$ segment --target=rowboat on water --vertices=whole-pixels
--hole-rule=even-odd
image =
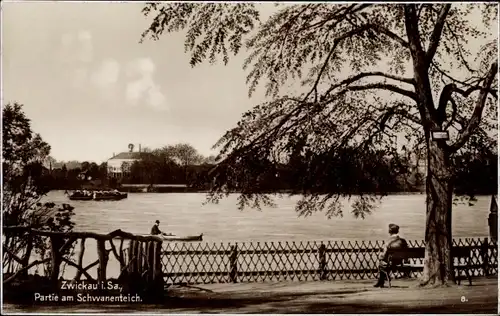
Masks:
[[[178,236],[172,235],[173,236],[166,235],[168,236],[162,236],[163,240],[168,241],[202,241],[203,239],[203,234],[199,234],[201,235],[183,236]]]
[[[198,235],[176,236],[178,235],[152,235],[154,236],[162,238],[165,241],[202,241],[203,239],[203,233],[199,235]],[[151,235],[141,235],[145,237],[149,236],[153,236]]]
[[[93,200],[98,201],[109,201],[120,200],[124,199],[128,197],[128,195],[127,193],[117,192],[116,193],[110,194],[105,194],[107,193],[101,194],[96,193],[94,196]]]
[[[71,193],[66,192],[70,200],[91,201],[89,200],[100,201],[115,201],[124,199],[128,197],[127,193],[120,192],[115,190],[116,191],[87,191],[85,190],[83,191],[78,190]]]
[[[77,200],[86,201],[93,200],[93,196],[85,196],[81,195],[83,196],[73,195],[69,195],[69,199],[72,200]]]

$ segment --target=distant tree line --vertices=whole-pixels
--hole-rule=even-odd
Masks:
[[[95,162],[83,162],[79,163],[75,162],[71,162],[73,168],[68,168],[66,164],[62,162],[62,166],[53,168],[45,163],[45,179],[48,186],[53,190],[63,190],[76,189],[93,185],[97,187],[112,186],[114,185],[107,178],[107,163],[96,164]]]
[[[231,191],[251,190],[257,192],[321,193],[326,194],[333,192],[346,192],[355,187],[357,193],[418,192],[425,192],[425,167],[417,168],[416,160],[409,157],[387,156],[383,150],[365,152],[361,155],[355,151],[346,148],[334,153],[315,154],[311,152],[293,155],[289,160],[278,165],[263,157],[253,157],[234,172],[228,175]],[[227,181],[228,179],[214,178],[211,171],[218,167],[215,156],[204,157],[190,144],[177,144],[155,149],[144,149],[140,154],[140,159],[130,165],[122,166],[123,176],[116,178],[108,177],[107,162],[99,164],[92,162],[71,162],[73,168],[67,168],[65,163],[53,161],[49,165],[62,167],[46,168],[44,183],[53,190],[60,190],[82,188],[116,188],[123,184],[183,184],[193,189],[203,191],[209,190],[215,181]],[[477,195],[497,193],[497,154],[491,151],[473,152],[469,151],[456,155],[454,159],[457,167],[455,171],[456,193],[473,192]],[[255,178],[251,189],[243,187],[249,178]],[[311,172],[310,165],[317,166]]]

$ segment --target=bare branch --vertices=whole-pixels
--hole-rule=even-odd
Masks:
[[[449,149],[454,152],[461,148],[467,141],[479,125],[488,94],[491,86],[497,74],[498,70],[498,63],[496,60],[492,65],[488,74],[482,86],[480,94],[477,99],[476,104],[470,119],[465,128],[460,134],[459,138],[457,139],[455,143],[449,146]]]
[[[430,40],[429,47],[426,54],[426,58],[428,62],[432,61],[437,50],[441,37],[446,18],[451,7],[451,4],[447,4],[441,9],[433,31]]]

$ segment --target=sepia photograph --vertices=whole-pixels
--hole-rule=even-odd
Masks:
[[[1,1],[2,200],[2,259],[1,314],[366,314],[498,314],[498,143],[499,5],[492,2],[231,2],[15,1]]]

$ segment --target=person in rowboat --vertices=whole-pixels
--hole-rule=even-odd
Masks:
[[[151,229],[151,235],[160,235],[169,236],[173,236],[173,234],[169,233],[168,234],[161,231],[159,228],[160,221],[158,220],[156,220],[154,225]]]

